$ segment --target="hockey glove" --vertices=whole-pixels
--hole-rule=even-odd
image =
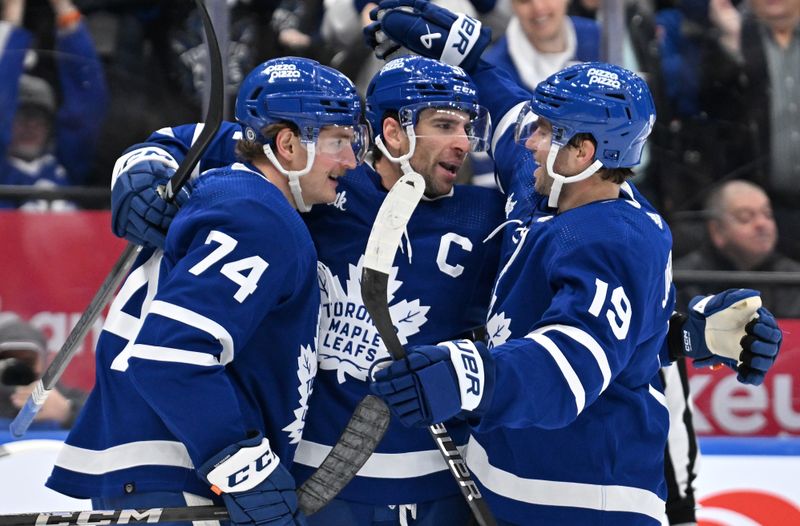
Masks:
[[[385,60],[402,45],[418,55],[439,60],[448,64],[461,67],[469,72],[475,67],[482,53],[491,41],[491,30],[482,26],[481,22],[464,14],[456,14],[445,8],[437,6],[425,0],[384,0],[370,14],[371,19],[377,21],[364,28],[365,40],[367,45],[374,49],[377,57]]]
[[[383,399],[402,424],[408,427],[422,427],[446,421],[455,416],[480,416],[489,404],[494,381],[493,358],[483,343],[466,340],[459,340],[436,345],[410,347],[406,358],[390,363],[388,367],[378,370],[371,379],[370,388],[373,393]]]
[[[782,341],[782,334],[773,315],[767,309],[762,307],[758,291],[747,289],[729,289],[721,293],[707,297],[697,296],[690,302],[688,316],[682,327],[684,354],[693,359],[694,367],[705,367],[723,364],[738,372],[737,379],[743,384],[760,385],[776,358]]]
[[[201,479],[210,484],[213,491],[222,497],[233,525],[254,525],[258,524],[303,526],[307,524],[304,515],[299,511],[294,479],[272,451],[267,439],[259,433],[252,437],[225,448],[202,465],[198,470]]]
[[[171,157],[161,150],[153,148],[146,148],[121,157],[115,169],[116,180],[112,189],[112,229],[114,234],[136,244],[146,247],[163,248],[167,230],[179,207],[188,199],[189,193],[186,185],[178,192],[173,203],[168,203],[157,193],[157,187],[166,183],[176,170],[178,165]]]

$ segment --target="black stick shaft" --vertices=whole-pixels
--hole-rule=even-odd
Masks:
[[[226,507],[208,506],[199,506],[195,507],[135,509],[107,510],[89,510],[62,512],[46,512],[0,515],[0,526],[88,526],[134,524],[146,523],[151,524],[185,521],[213,521],[228,520],[229,516]]]

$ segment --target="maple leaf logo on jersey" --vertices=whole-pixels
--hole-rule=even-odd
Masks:
[[[505,206],[505,215],[507,219],[513,211],[517,203],[518,202],[514,200],[514,193],[511,193],[507,198]]]
[[[294,410],[295,420],[291,423],[282,429],[289,434],[291,444],[299,443],[305,424],[305,418],[308,407],[308,400],[313,390],[313,383],[318,367],[316,354],[311,346],[302,346],[298,358],[298,373],[299,384],[298,388],[299,398],[299,407]]]
[[[511,334],[510,327],[511,320],[506,318],[503,312],[492,314],[487,323],[486,327],[489,340],[489,348],[493,348],[506,342],[509,338]]]
[[[361,299],[360,279],[363,263],[363,255],[355,265],[348,265],[349,274],[345,289],[337,277],[322,263],[318,263],[318,275],[321,297],[320,327],[318,355],[320,370],[336,370],[339,383],[345,382],[348,375],[360,381],[366,381],[369,369],[376,360],[390,357]],[[419,300],[402,300],[393,304],[394,294],[403,283],[396,280],[398,267],[392,267],[388,285],[388,298],[389,308],[400,342],[406,344],[409,336],[416,334],[427,320],[427,313],[430,307],[421,305]]]

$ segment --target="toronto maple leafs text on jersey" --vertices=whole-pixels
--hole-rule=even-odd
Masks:
[[[358,402],[369,393],[365,377],[374,362],[389,356],[361,301],[360,280],[363,252],[377,212],[387,193],[376,171],[364,164],[340,178],[337,196],[332,205],[318,205],[304,216],[320,258],[318,280],[321,297],[319,345],[319,367],[301,441],[291,468],[298,485],[316,469],[336,442]],[[389,283],[389,308],[402,344],[426,344],[464,336],[484,324],[492,282],[497,270],[500,235],[486,239],[503,220],[503,197],[494,190],[457,185],[452,195],[433,200],[423,200],[415,211],[394,263]],[[384,504],[412,503],[459,495],[459,490],[426,429],[408,429],[393,421],[375,453],[339,496],[344,499],[361,503]],[[158,130],[145,144],[132,147],[156,149],[180,162],[198,133],[196,124]],[[200,161],[200,172],[235,161],[234,144],[241,136],[239,124],[225,122]],[[448,428],[459,446],[467,442],[467,429],[462,421]]]

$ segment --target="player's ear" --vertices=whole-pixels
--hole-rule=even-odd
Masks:
[[[398,120],[392,117],[386,117],[383,121],[382,125],[383,127],[383,141],[384,143],[392,153],[397,152],[408,140],[403,129]]]
[[[581,163],[587,166],[594,162],[595,152],[596,154],[596,148],[593,142],[590,139],[586,138],[581,140],[579,145],[577,149],[578,151],[578,158]]]
[[[288,126],[278,131],[275,137],[275,145],[276,153],[282,157],[289,158],[297,151],[299,145],[295,134]]]

